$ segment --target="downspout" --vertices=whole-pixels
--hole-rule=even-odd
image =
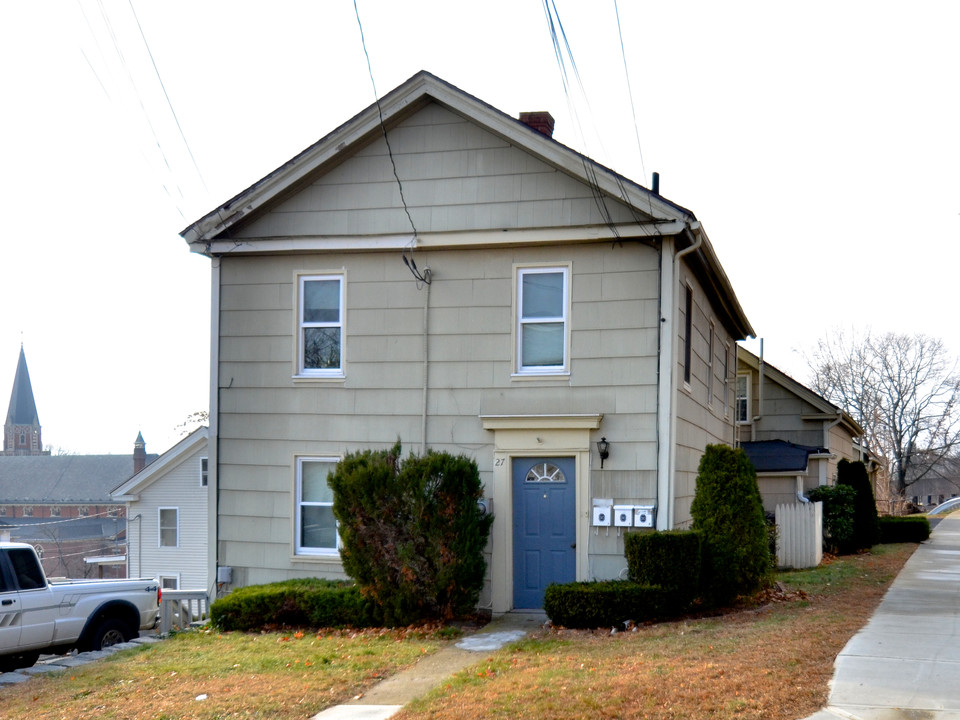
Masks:
[[[661,260],[661,337],[666,339],[660,341],[661,350],[659,367],[658,438],[657,520],[657,529],[662,531],[672,529],[674,524],[675,485],[673,481],[676,453],[674,440],[676,431],[676,405],[674,398],[677,372],[674,355],[676,346],[675,322],[677,289],[679,282],[679,260],[698,249],[702,243],[702,237],[699,233],[700,223],[695,221],[687,224],[687,231],[695,236],[693,244],[682,250],[674,253],[674,239],[665,237],[662,241],[662,258],[671,257],[669,265]]]
[[[207,505],[208,537],[207,557],[208,579],[207,586],[211,587],[210,580],[217,581],[219,562],[219,461],[219,406],[220,390],[219,367],[220,323],[220,275],[222,259],[214,255],[211,259],[211,321],[210,372],[210,388],[208,420],[208,491]],[[208,599],[211,603],[216,597],[215,590]]]

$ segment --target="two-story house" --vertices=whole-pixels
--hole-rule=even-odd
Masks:
[[[428,73],[422,71],[270,174],[182,231],[191,249],[212,259],[212,315],[210,435],[210,572],[244,585],[301,576],[343,577],[327,474],[346,452],[391,446],[400,437],[406,451],[440,450],[466,454],[477,461],[495,517],[488,548],[488,582],[480,601],[495,612],[540,606],[547,583],[617,577],[624,567],[622,524],[606,524],[593,507],[653,508],[643,513],[622,512],[617,522],[652,524],[662,530],[688,526],[698,464],[707,443],[734,444],[735,341],[754,334],[705,231],[693,213],[555,141],[549,113],[523,113],[519,121]]]

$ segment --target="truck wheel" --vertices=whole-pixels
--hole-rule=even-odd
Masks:
[[[90,637],[88,648],[97,651],[130,640],[132,634],[127,625],[116,619],[110,618],[106,618],[100,622]]]

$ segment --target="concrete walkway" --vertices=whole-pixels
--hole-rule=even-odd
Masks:
[[[480,631],[419,661],[416,665],[383,681],[348,703],[332,707],[314,716],[312,720],[383,720],[392,716],[406,704],[445,682],[454,674],[483,659],[485,653],[489,653],[521,639],[530,632],[540,629],[548,619],[543,612],[511,612],[495,618]]]
[[[960,512],[939,521],[928,542],[919,546],[898,575],[867,625],[852,638],[837,657],[828,706],[807,720],[900,720],[960,720]]]

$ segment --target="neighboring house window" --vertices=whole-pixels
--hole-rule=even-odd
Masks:
[[[161,575],[160,578],[161,588],[165,590],[179,590],[179,576],[167,576]]]
[[[178,508],[158,508],[159,547],[178,547],[179,539],[179,512]]]
[[[51,517],[61,517],[61,507],[59,506],[53,506],[51,509],[50,513]]]
[[[328,475],[336,466],[338,458],[298,458],[296,465],[296,554],[309,555],[330,555],[338,553],[338,542],[337,525],[332,511],[333,493],[327,482]]]
[[[738,375],[736,389],[736,422],[741,423],[746,423],[749,419],[749,414],[750,396],[749,398],[750,379],[749,375]]]
[[[7,514],[7,507],[5,506],[0,506],[0,516],[6,516]]]
[[[34,513],[34,510],[32,506],[25,506],[23,510],[23,516],[26,517],[33,517]]]
[[[689,286],[685,286],[685,308],[684,331],[684,355],[683,364],[684,383],[689,384],[691,380],[692,368],[692,313],[693,309],[692,288]]]
[[[78,510],[78,516],[82,517],[86,517],[89,516],[89,510],[88,506],[80,506]]]
[[[711,322],[708,329],[708,338],[707,379],[707,402],[709,406],[713,406],[714,396],[714,346],[715,330],[713,322]]]
[[[725,343],[724,350],[723,375],[723,405],[724,417],[729,416],[729,402],[730,378],[729,374],[730,362],[730,346]]]
[[[344,277],[340,275],[299,276],[298,325],[298,375],[313,377],[339,377],[343,375],[344,293]]]
[[[518,268],[517,301],[517,340],[518,374],[561,374],[569,371],[568,353],[569,324],[568,319],[569,291],[569,268],[561,267],[545,268]]]
[[[208,458],[200,458],[201,483],[200,483],[202,487],[208,487]]]

